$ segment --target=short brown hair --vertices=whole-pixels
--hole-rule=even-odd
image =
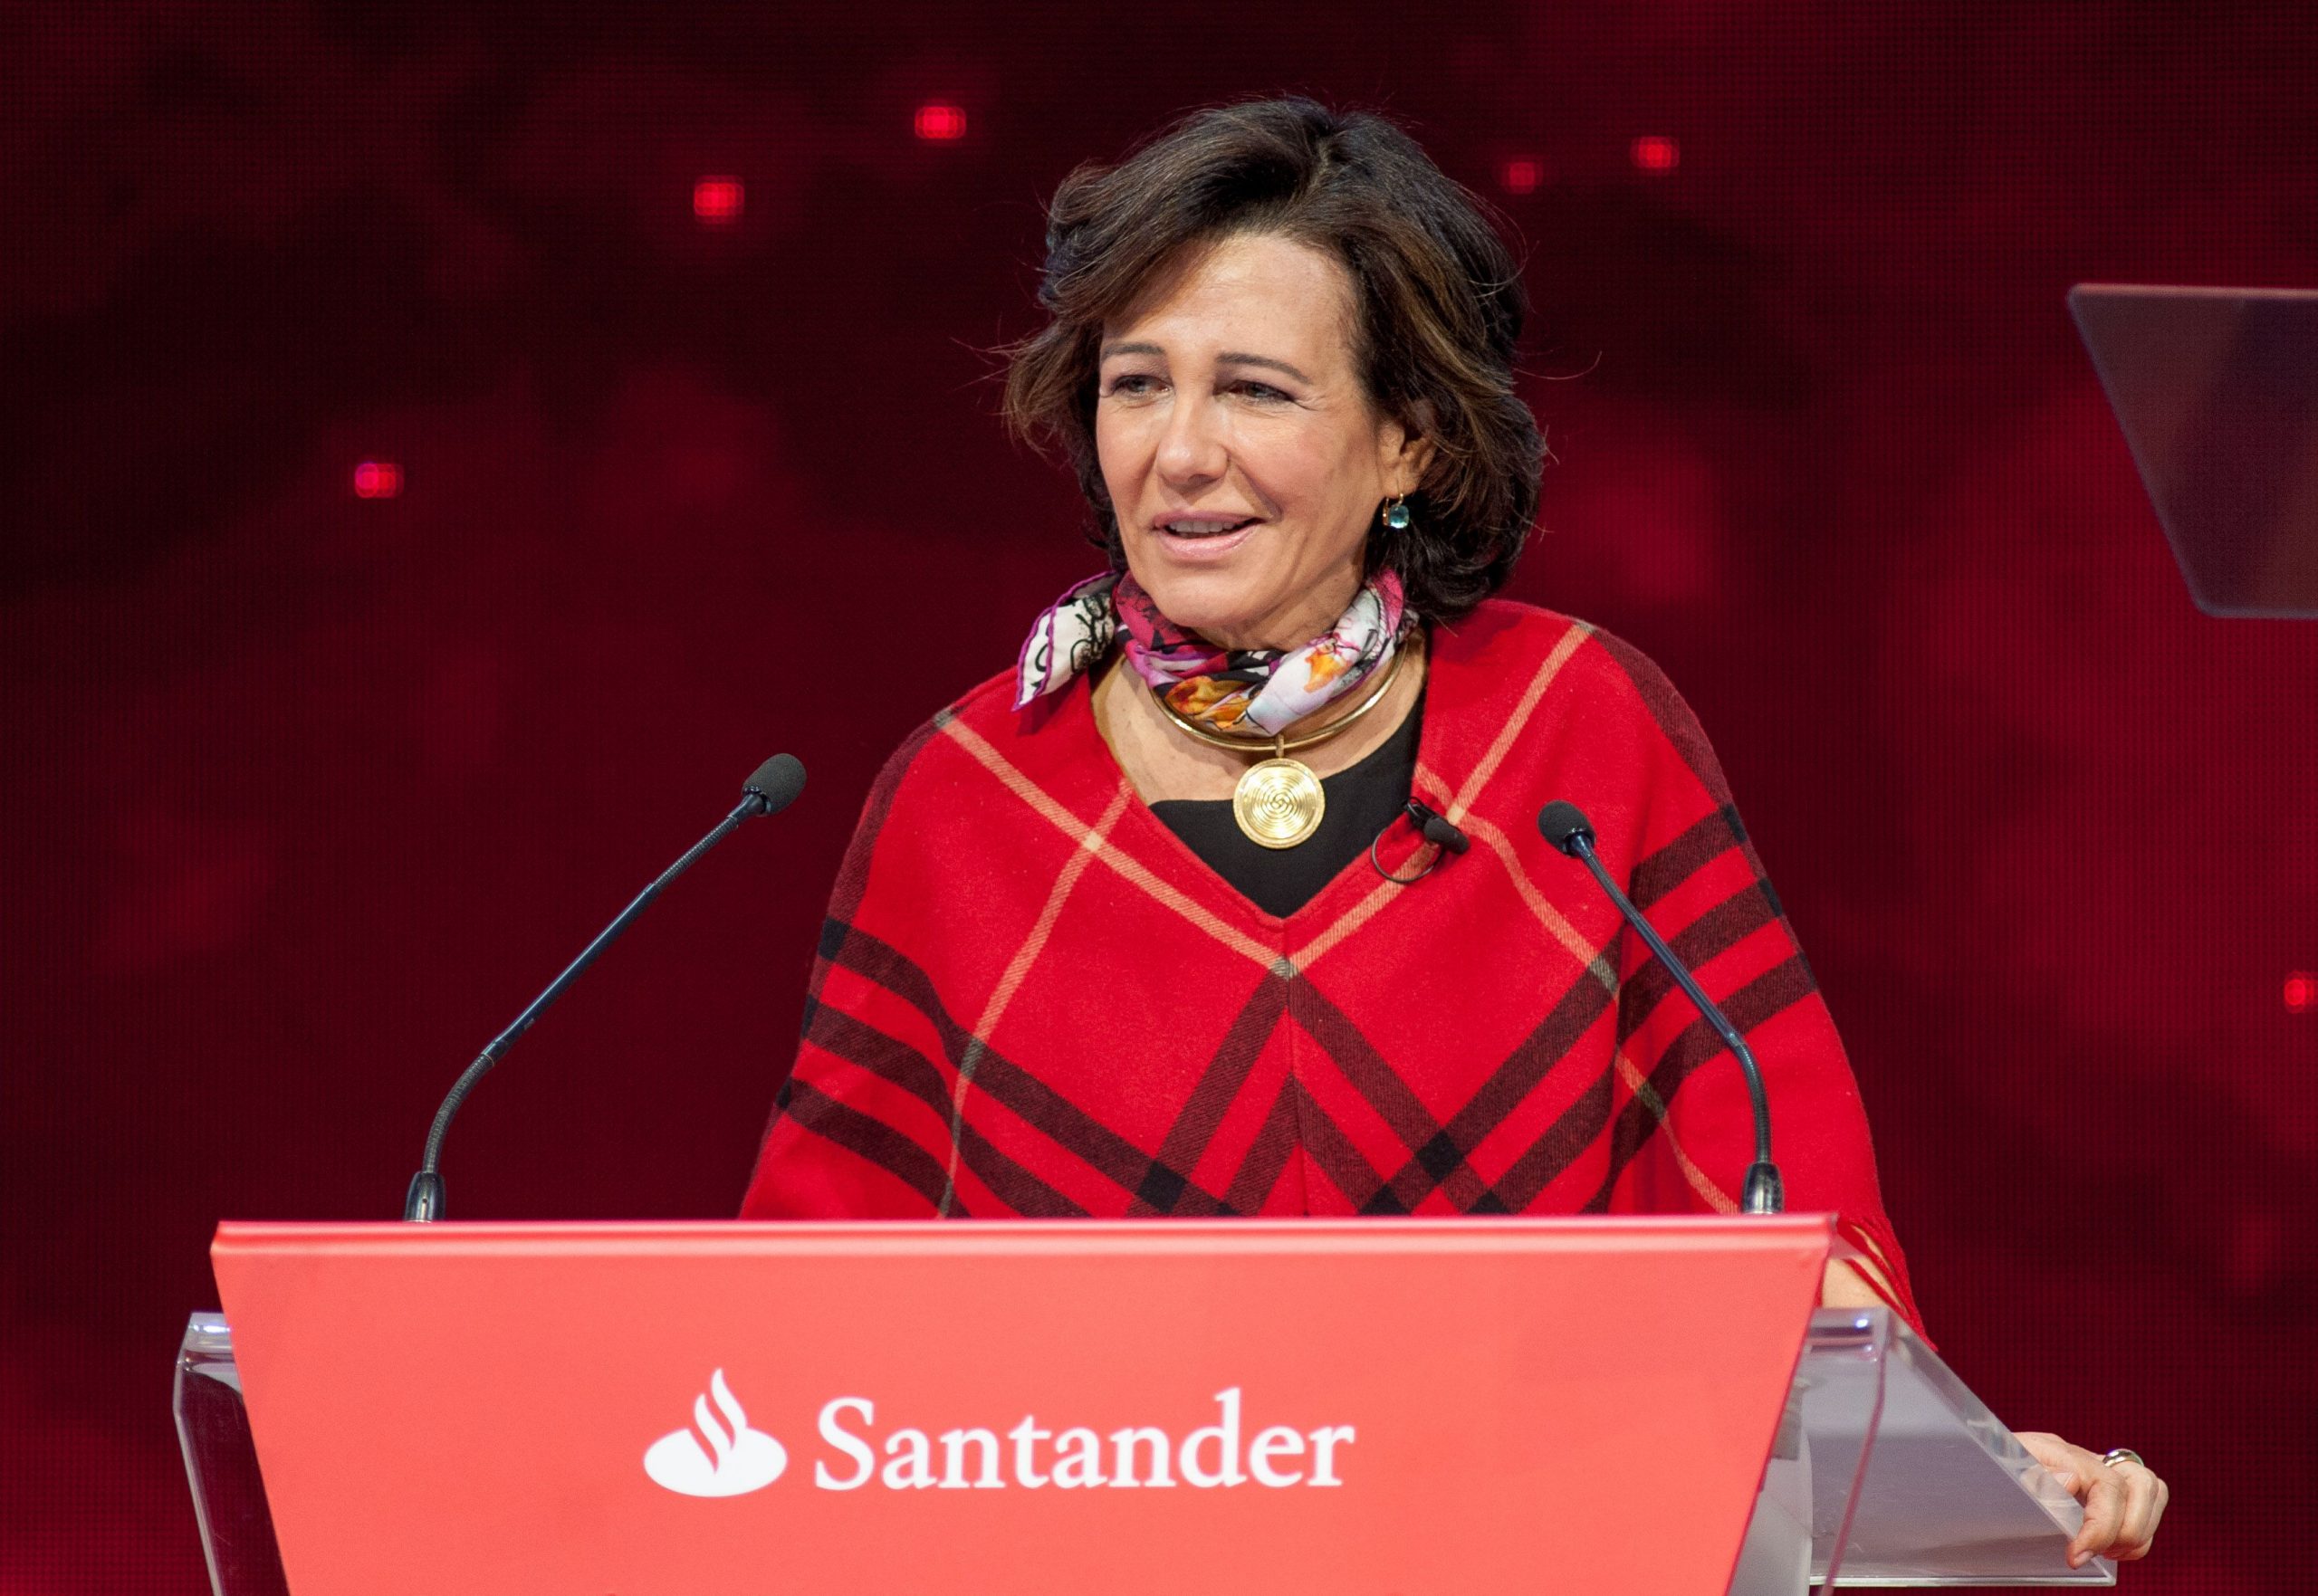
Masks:
[[[1398,570],[1413,612],[1429,620],[1455,620],[1505,583],[1537,511],[1543,444],[1532,414],[1513,389],[1516,345],[1528,305],[1517,263],[1474,196],[1443,174],[1405,132],[1374,114],[1337,114],[1305,98],[1246,101],[1193,113],[1116,166],[1082,165],[1061,184],[1050,204],[1040,303],[1051,315],[1046,326],[1011,349],[1004,415],[1016,434],[1065,455],[1097,517],[1092,539],[1124,569],[1122,544],[1097,454],[1094,421],[1101,334],[1184,249],[1248,232],[1286,236],[1328,253],[1350,275],[1355,308],[1355,362],[1371,404],[1433,446],[1407,529],[1371,525],[1367,566]]]

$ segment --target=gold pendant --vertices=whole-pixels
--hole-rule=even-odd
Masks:
[[[1277,755],[1250,767],[1237,782],[1233,800],[1234,818],[1243,834],[1260,846],[1279,850],[1292,847],[1307,840],[1319,827],[1325,810],[1325,792],[1321,781],[1309,768],[1295,759]]]

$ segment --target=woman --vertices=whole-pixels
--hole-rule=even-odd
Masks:
[[[1015,671],[978,686],[908,740],[880,776],[837,882],[793,1074],[781,1090],[744,1211],[752,1218],[1733,1211],[1752,1139],[1741,1075],[1582,870],[1545,845],[1535,818],[1556,798],[1586,809],[1604,859],[1750,1038],[1767,1073],[1793,1209],[1833,1211],[1858,1261],[1830,1265],[1826,1300],[1916,1313],[1848,1062],[1696,721],[1649,661],[1581,621],[1489,597],[1511,571],[1537,503],[1541,443],[1511,378],[1525,301],[1516,262],[1468,197],[1391,125],[1288,100],[1197,114],[1116,168],[1082,168],[1054,198],[1042,299],[1050,321],[1013,352],[1007,411],[1020,431],[1059,445],[1077,469],[1111,566],[1039,616]],[[2136,1460],[2026,1437],[2088,1503],[2076,1555],[2143,1553],[2165,1487]]]

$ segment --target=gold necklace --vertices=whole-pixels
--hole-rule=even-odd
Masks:
[[[1233,737],[1198,724],[1168,702],[1163,689],[1153,688],[1154,700],[1176,728],[1210,745],[1241,753],[1253,753],[1269,747],[1271,754],[1250,766],[1238,780],[1232,801],[1234,818],[1243,835],[1260,846],[1279,850],[1299,846],[1316,833],[1325,814],[1325,790],[1320,779],[1307,765],[1287,755],[1339,736],[1385,698],[1410,649],[1404,644],[1365,699],[1342,718],[1292,741],[1281,733],[1267,738]]]

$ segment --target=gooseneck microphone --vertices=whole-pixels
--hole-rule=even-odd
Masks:
[[[763,762],[745,782],[743,798],[725,818],[638,894],[458,1077],[441,1103],[426,1138],[422,1165],[409,1184],[403,1216],[406,1221],[426,1222],[444,1217],[446,1189],[437,1171],[442,1145],[451,1123],[468,1094],[535,1021],[664,889],[747,818],[779,812],[796,799],[806,783],[806,771],[797,758],[782,752]]]
[[[1741,1210],[1749,1214],[1778,1214],[1784,1209],[1783,1180],[1773,1159],[1769,1110],[1760,1068],[1743,1037],[1699,984],[1693,975],[1610,875],[1594,849],[1595,835],[1584,812],[1571,803],[1557,800],[1546,805],[1537,817],[1539,830],[1549,844],[1584,863],[1624,918],[1732,1053],[1741,1067],[1751,1103],[1756,1142],[1755,1160],[1745,1175]]]

